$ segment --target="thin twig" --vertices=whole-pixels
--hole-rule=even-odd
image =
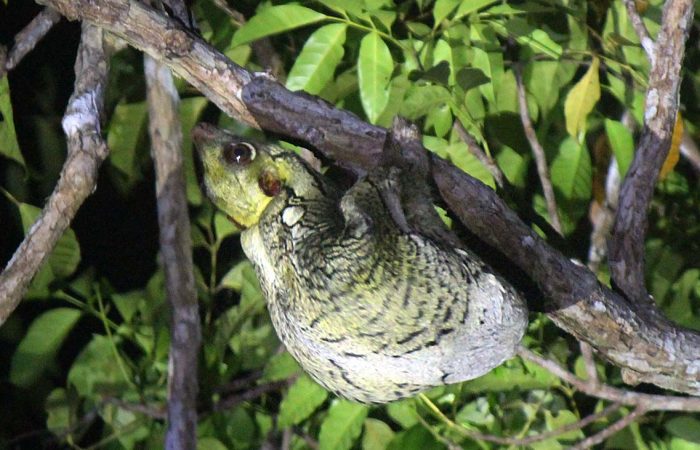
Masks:
[[[618,164],[615,155],[612,154],[609,161],[605,180],[605,199],[601,205],[596,202],[591,204],[590,219],[592,227],[588,260],[588,266],[590,270],[596,273],[607,256],[608,250],[608,241],[614,222],[619,200],[619,195],[621,180]],[[630,130],[633,130],[635,125],[633,116],[628,109],[622,115],[620,120],[622,124]]]
[[[505,187],[505,176],[494,160],[484,152],[475,139],[464,127],[458,119],[455,119],[453,126],[454,129],[458,134],[461,140],[466,144],[469,151],[483,164],[493,177],[498,187],[502,189]]]
[[[518,355],[546,369],[555,375],[573,386],[578,390],[594,397],[626,405],[631,405],[644,407],[648,411],[660,410],[671,411],[700,411],[700,398],[645,394],[617,388],[587,380],[582,380],[562,367],[556,362],[538,355],[521,345],[518,351]]]
[[[313,450],[319,450],[319,444],[317,440],[316,440],[305,431],[299,427],[296,426],[291,428],[294,433],[298,436],[302,438],[308,447]]]
[[[635,0],[623,0],[625,4],[630,21],[637,35],[650,63],[653,64],[655,57],[655,45],[641,17],[638,13]]]
[[[157,406],[146,404],[129,402],[113,397],[107,397],[102,399],[105,404],[111,404],[123,410],[138,413],[154,419],[165,420],[167,416],[165,405]]]
[[[287,428],[283,430],[282,435],[282,441],[280,445],[280,450],[290,450],[292,441],[292,438],[294,434],[292,429],[291,428]]]
[[[14,45],[8,53],[3,67],[0,67],[0,77],[16,67],[19,62],[23,59],[51,29],[54,25],[60,21],[61,16],[54,8],[47,7],[42,10],[33,20],[14,37]]]
[[[463,436],[471,439],[485,441],[505,445],[525,446],[559,436],[573,431],[580,430],[593,423],[603,418],[608,416],[620,408],[621,404],[616,402],[609,405],[601,411],[589,415],[575,422],[567,424],[554,430],[522,438],[504,437],[472,431],[456,423],[444,415],[425,395],[420,397],[428,407],[434,415]]]
[[[584,341],[579,341],[579,345],[581,352],[582,357],[588,378],[588,380],[594,383],[599,384],[599,379],[597,369],[593,354],[592,347]]]
[[[217,411],[228,410],[244,402],[253,400],[260,397],[265,394],[279,390],[289,384],[287,380],[273,382],[259,385],[241,393],[230,396],[223,399],[213,406],[213,411]]]
[[[255,371],[240,377],[232,380],[225,384],[215,387],[213,391],[220,394],[224,394],[239,391],[247,387],[253,383],[261,377],[263,373],[262,371]]]
[[[259,64],[270,74],[276,79],[283,81],[286,77],[284,66],[282,59],[273,46],[271,41],[267,36],[256,40],[251,43],[251,48]],[[240,12],[228,5],[227,0],[214,0],[214,3],[230,17],[236,26],[241,27],[246,23],[246,17]]]
[[[83,24],[82,36],[75,67],[76,76],[75,89],[70,99],[62,123],[64,131],[67,136],[68,152],[58,183],[45,205],[39,217],[31,227],[0,276],[0,324],[1,326],[20,302],[30,282],[67,228],[82,203],[95,189],[99,167],[108,154],[108,148],[101,136],[100,127],[104,96],[108,73],[108,64],[111,47],[104,45],[102,30],[87,24]]]
[[[698,148],[698,146],[693,138],[688,132],[686,128],[684,130],[680,150],[681,153],[691,165],[696,172],[696,173],[700,174],[700,151]]]
[[[533,153],[549,216],[552,226],[559,234],[562,234],[562,228],[558,213],[556,201],[548,167],[545,152],[538,139],[529,115],[529,110],[526,93],[520,68],[517,64],[513,66],[513,71],[515,76],[520,116],[524,131]]]
[[[648,410],[639,405],[636,409],[615,423],[595,434],[579,442],[570,448],[573,450],[578,450],[587,449],[604,441],[609,437],[620,431],[628,426],[637,419],[643,416]]]

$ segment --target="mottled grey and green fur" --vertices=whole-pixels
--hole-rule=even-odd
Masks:
[[[256,268],[274,325],[287,349],[316,381],[339,395],[362,402],[382,403],[409,396],[434,386],[468,380],[484,374],[513,355],[527,325],[527,310],[521,295],[474,254],[413,232],[401,231],[388,212],[377,184],[370,176],[343,193],[293,153],[272,144],[241,139],[203,123],[192,131],[205,169],[205,186],[210,199],[234,220],[248,228],[240,235],[243,249]],[[252,159],[241,165],[231,157],[231,151],[245,151],[241,144],[254,148]]]

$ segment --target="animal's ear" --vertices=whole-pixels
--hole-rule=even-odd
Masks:
[[[279,176],[276,172],[269,170],[264,170],[260,175],[258,179],[258,185],[265,195],[269,197],[273,197],[279,194],[282,188],[281,180]]]
[[[344,232],[345,236],[356,239],[360,239],[364,236],[368,236],[372,230],[374,224],[372,218],[366,210],[367,205],[364,197],[372,194],[373,189],[366,180],[360,180],[341,197],[340,208],[344,219],[345,225]]]

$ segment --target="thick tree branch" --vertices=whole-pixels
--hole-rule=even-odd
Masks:
[[[184,188],[185,182],[182,155],[182,134],[178,112],[179,98],[169,69],[147,55],[144,64],[146,75],[148,104],[149,108],[149,129],[156,175],[156,189],[160,235],[160,246],[165,275],[167,296],[171,309],[171,343],[169,357],[168,398],[168,430],[166,436],[166,449],[187,449],[196,447],[196,433],[197,417],[196,406],[198,389],[197,366],[201,335],[198,305],[194,281],[189,219]]]
[[[538,284],[549,301],[550,316],[565,330],[590,343],[600,355],[620,366],[651,376],[657,385],[687,392],[700,393],[700,334],[674,326],[661,318],[641,314],[623,298],[599,283],[595,275],[552,248],[518,218],[492,190],[462,172],[446,161],[431,154],[431,175],[446,203],[467,227],[484,241],[499,250]],[[177,24],[138,3],[124,0],[39,0],[74,18],[83,18],[118,34],[132,44],[167,62],[174,70],[200,89],[227,113],[247,123],[306,142],[343,166],[366,171],[378,165],[386,137],[386,129],[367,124],[349,112],[338,110],[319,98],[288,91],[267,77],[255,76],[236,66],[197,38],[179,29]],[[189,39],[190,45],[169,51],[162,37]]]
[[[57,241],[69,226],[79,207],[94,190],[100,166],[108,154],[108,149],[100,134],[100,120],[108,71],[108,63],[111,50],[103,43],[103,31],[85,23],[75,65],[76,79],[74,92],[69,101],[62,124],[67,137],[68,153],[57,184],[37,220],[32,226],[0,276],[0,326],[6,320],[19,303],[34,276],[53,249]]]
[[[240,100],[240,92],[243,85],[250,80],[251,76],[249,72],[233,63],[221,53],[215,51],[192,32],[184,28],[180,22],[170,18],[141,2],[121,0],[91,1],[52,0],[39,0],[38,3],[52,6],[69,19],[83,19],[104,27],[125,40],[131,45],[159,60],[163,60],[178,74],[211,99],[220,108],[248,125],[257,126],[254,120]]]
[[[36,45],[51,29],[54,25],[60,21],[61,16],[58,12],[51,8],[45,8],[21,31],[15,37],[13,46],[8,53],[3,67],[0,67],[0,78],[5,73],[15,68],[25,55],[31,51]]]
[[[651,310],[654,304],[645,287],[644,272],[644,240],[647,228],[647,210],[652,197],[659,171],[668,153],[678,110],[678,99],[681,77],[681,65],[685,51],[685,44],[693,15],[694,2],[690,0],[670,0],[665,3],[661,27],[655,44],[646,96],[644,125],[635,156],[621,187],[619,205],[609,246],[609,261],[614,281],[629,300]]]

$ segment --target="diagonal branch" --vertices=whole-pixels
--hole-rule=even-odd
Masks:
[[[637,9],[637,2],[634,0],[624,0],[625,6],[631,23],[640,41],[641,45],[645,52],[649,61],[653,64],[655,57],[655,45]]]
[[[32,226],[0,276],[0,326],[6,320],[19,303],[34,276],[53,249],[57,241],[69,226],[78,209],[85,199],[94,191],[100,166],[108,154],[108,149],[100,133],[100,122],[108,71],[108,61],[111,50],[103,43],[103,31],[85,23],[82,33],[81,41],[75,66],[76,78],[74,92],[70,99],[62,123],[64,131],[67,135],[68,153],[58,182],[37,220]]]
[[[538,284],[549,303],[549,314],[560,327],[592,345],[601,356],[619,366],[647,376],[660,386],[700,394],[700,334],[677,327],[660,317],[643,315],[622,297],[599,283],[594,274],[551,247],[517,217],[492,190],[439,157],[431,154],[431,176],[446,204],[471,231],[485,242],[501,252]],[[229,61],[221,54],[162,15],[138,2],[123,0],[40,0],[72,18],[82,18],[112,31],[133,45],[164,61],[206,95],[228,114],[246,123],[306,142],[340,165],[366,171],[378,165],[386,137],[386,130],[363,122],[352,113],[336,109],[316,97],[290,92],[266,77],[253,75]],[[170,49],[164,42],[190,43]]]
[[[51,29],[54,25],[60,21],[61,15],[55,10],[51,8],[45,8],[23,29],[14,37],[14,45],[8,53],[3,67],[0,67],[0,78],[5,73],[15,68],[26,54],[30,52],[36,45]]]
[[[653,308],[653,302],[646,291],[644,279],[644,240],[648,225],[647,210],[652,197],[659,171],[668,153],[678,110],[678,100],[681,77],[681,65],[685,51],[685,44],[693,15],[693,0],[670,0],[665,3],[661,28],[658,34],[655,56],[652,60],[646,99],[644,126],[634,158],[620,191],[619,205],[610,242],[609,260],[614,281],[629,300],[647,308]]]
[[[475,138],[467,131],[459,120],[460,119],[455,119],[453,126],[453,129],[456,131],[460,138],[466,145],[468,149],[487,169],[493,177],[498,187],[502,189],[506,186],[507,179],[502,171],[498,166],[491,156],[487,155],[484,151],[478,144]]]
[[[659,410],[674,411],[700,411],[700,398],[646,394],[618,388],[601,383],[596,379],[590,378],[584,381],[558,364],[558,363],[540,356],[521,345],[518,349],[518,355],[522,358],[530,361],[546,369],[559,378],[574,386],[577,390],[593,397],[627,405],[642,407],[647,411]]]
[[[520,68],[517,64],[512,68],[515,76],[520,115],[525,134],[533,153],[548,212],[549,217],[553,227],[558,233],[562,234],[562,228],[558,213],[556,201],[544,150],[538,139],[529,115],[529,110],[527,102],[527,98]]]
[[[570,448],[576,450],[588,449],[598,444],[603,442],[609,437],[622,430],[631,424],[636,420],[644,416],[648,410],[640,406],[636,408],[630,413],[613,424],[605,428],[594,435],[583,440]]]

